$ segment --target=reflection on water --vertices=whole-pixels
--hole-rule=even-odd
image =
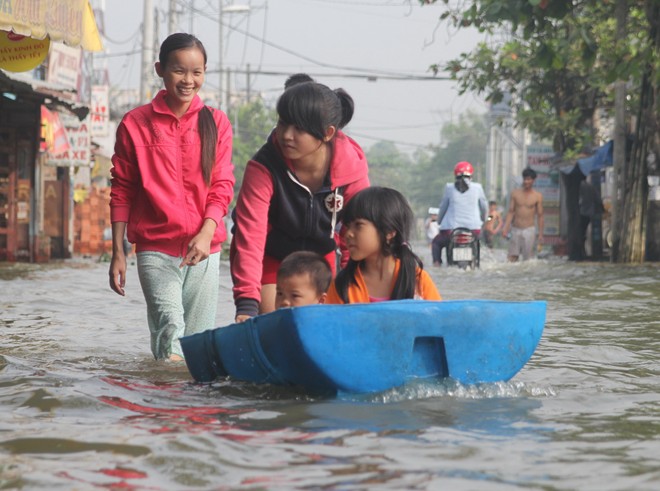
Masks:
[[[486,251],[480,271],[434,268],[430,270],[445,299],[548,300],[548,316],[543,338],[533,358],[514,379],[506,383],[464,386],[448,381],[423,381],[377,394],[343,395],[330,399],[311,396],[297,389],[222,380],[206,385],[193,384],[183,365],[153,361],[150,355],[146,314],[133,264],[129,270],[127,298],[119,298],[107,289],[107,265],[78,261],[0,282],[0,489],[363,489],[376,488],[405,489],[657,489],[660,484],[659,370],[660,324],[658,317],[660,274],[658,265],[628,266],[565,262],[555,259],[516,264],[504,264],[502,251]],[[224,264],[217,325],[229,324],[233,313],[227,268]]]

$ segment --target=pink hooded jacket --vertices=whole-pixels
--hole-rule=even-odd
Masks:
[[[231,264],[231,272],[234,285],[233,291],[237,312],[255,315],[260,298],[262,269],[267,234],[271,227],[269,220],[269,209],[274,190],[273,178],[269,170],[258,162],[251,160],[247,165],[236,206],[236,217],[239,225],[233,238],[233,252]],[[369,186],[368,169],[367,160],[360,146],[340,130],[333,141],[334,149],[329,171],[332,189],[343,187],[344,207],[357,192]],[[291,163],[285,159],[289,168],[293,171]]]
[[[161,90],[151,103],[132,109],[125,115],[117,130],[114,156],[112,158],[111,222],[127,222],[127,239],[136,245],[137,251],[155,251],[177,257],[185,256],[190,241],[199,231],[206,217],[214,220],[218,225],[211,244],[211,253],[218,252],[227,235],[223,220],[233,197],[234,174],[231,161],[232,149],[232,129],[226,114],[210,107],[217,129],[216,161],[209,186],[204,182],[201,166],[201,147],[198,129],[198,115],[204,105],[199,97],[194,98],[187,112],[179,119],[171,111],[165,101],[166,91]]]

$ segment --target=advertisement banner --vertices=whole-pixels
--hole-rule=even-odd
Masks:
[[[60,84],[72,89],[77,89],[78,83],[78,75],[80,70],[81,56],[82,52],[80,48],[74,48],[61,44],[57,43],[52,46],[49,58],[47,80],[49,82]]]
[[[11,72],[24,72],[34,69],[42,63],[48,54],[50,43],[50,39],[38,40],[34,39],[10,32],[4,31],[0,31],[0,68],[4,69]]]
[[[538,144],[527,146],[527,165],[537,172],[537,177],[533,187],[543,195],[544,219],[544,243],[547,245],[558,241],[560,232],[560,195],[559,172],[551,166],[554,155],[552,148],[546,145]]]
[[[109,87],[106,85],[92,85],[91,100],[91,133],[93,137],[99,137],[108,136],[109,132]]]
[[[61,153],[53,154],[49,153],[46,162],[47,165],[56,166],[84,166],[89,167],[91,164],[91,141],[89,115],[82,121],[78,120],[75,116],[65,113],[59,113],[60,119],[66,130],[69,140],[69,149]]]
[[[41,107],[41,139],[40,150],[48,152],[52,154],[59,154],[68,151],[70,148],[68,135],[59,117],[59,113],[50,111],[43,104]]]

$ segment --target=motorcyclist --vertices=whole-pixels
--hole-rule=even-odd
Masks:
[[[442,264],[441,255],[442,249],[448,245],[452,230],[459,228],[468,228],[478,237],[488,212],[488,203],[482,187],[479,183],[472,182],[473,166],[467,161],[457,162],[454,168],[455,182],[446,185],[443,197],[439,205],[438,220],[440,224],[440,232],[432,242],[432,252],[434,265],[438,266]]]

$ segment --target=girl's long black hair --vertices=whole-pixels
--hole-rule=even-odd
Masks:
[[[277,104],[277,112],[280,120],[287,124],[291,124],[320,140],[324,140],[327,128],[332,125],[339,130],[351,121],[354,111],[354,102],[350,95],[342,89],[333,90],[322,84],[311,81],[293,83],[288,87],[280,97]]]
[[[205,105],[200,112],[198,118],[198,130],[200,135],[201,147],[201,163],[203,178],[207,185],[210,186],[213,169],[216,161],[217,135],[217,128],[211,110]],[[207,59],[207,53],[201,41],[192,34],[182,33],[174,33],[167,37],[161,45],[159,55],[159,61],[163,69],[168,62],[170,53],[182,49],[198,48],[204,56],[204,64],[206,67]]]
[[[390,300],[407,299],[414,298],[417,282],[417,268],[424,268],[421,259],[410,249],[409,240],[414,224],[414,215],[408,201],[399,191],[389,188],[373,186],[362,190],[352,197],[344,210],[343,223],[348,224],[358,219],[363,219],[373,223],[378,232],[383,256],[393,256],[400,260],[400,268]],[[339,272],[335,280],[335,284],[337,291],[344,303],[348,303],[348,290],[350,284],[356,284],[356,272],[361,263],[349,259],[347,266]],[[388,243],[387,234],[395,231],[395,235]]]

